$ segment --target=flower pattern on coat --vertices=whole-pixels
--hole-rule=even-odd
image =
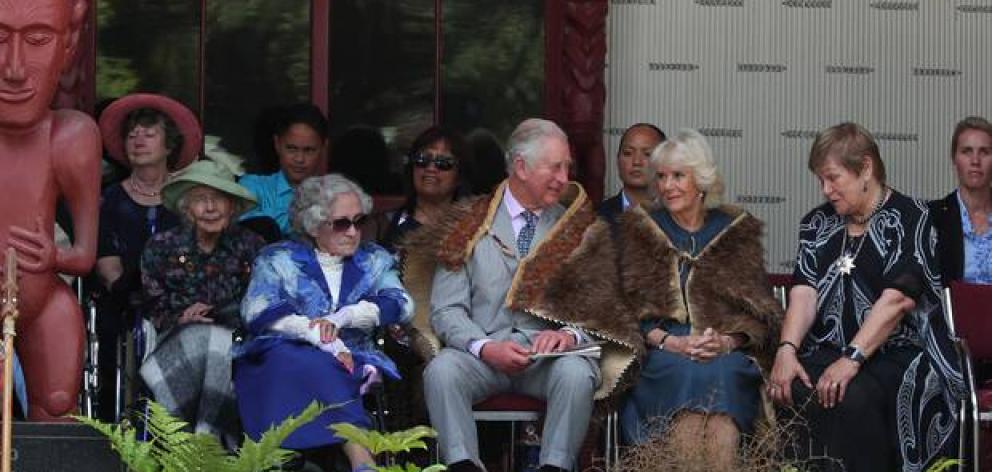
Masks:
[[[155,324],[160,336],[175,327],[179,317],[186,308],[198,301],[215,307],[210,315],[216,322],[236,329],[240,324],[238,309],[243,294],[251,278],[252,262],[255,256],[264,245],[264,240],[249,230],[233,225],[222,233],[213,251],[205,253],[197,245],[193,228],[187,224],[158,234],[150,239],[143,253],[141,263],[143,294],[143,313]]]

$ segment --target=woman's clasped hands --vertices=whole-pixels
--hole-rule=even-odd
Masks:
[[[661,348],[666,351],[682,354],[691,360],[699,362],[708,362],[721,355],[731,352],[737,347],[734,338],[728,335],[722,334],[712,328],[707,328],[700,334],[692,334],[684,336],[667,336]],[[655,331],[660,334],[660,329]]]

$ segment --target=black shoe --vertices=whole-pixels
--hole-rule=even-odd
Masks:
[[[569,472],[565,469],[563,469],[555,466],[549,465],[543,465],[539,468],[539,472]]]
[[[482,469],[478,467],[475,463],[470,460],[463,460],[458,462],[448,465],[447,470],[449,472],[482,472]]]

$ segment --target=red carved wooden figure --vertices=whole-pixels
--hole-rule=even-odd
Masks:
[[[87,0],[0,0],[0,169],[0,251],[12,246],[17,252],[20,290],[17,349],[25,371],[29,400],[29,419],[50,420],[74,411],[80,382],[84,333],[81,309],[70,288],[56,276],[59,272],[81,275],[88,272],[94,261],[96,247],[100,172],[100,133],[91,118],[76,110],[50,110],[49,106],[57,90],[60,74],[72,61],[87,7]],[[56,248],[53,239],[55,205],[59,198],[64,199],[73,221],[74,244],[68,248]]]

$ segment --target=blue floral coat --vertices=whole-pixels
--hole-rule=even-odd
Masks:
[[[338,303],[332,299],[312,245],[299,241],[282,241],[266,247],[255,260],[252,279],[242,303],[242,317],[248,329],[247,339],[235,348],[235,357],[260,354],[284,342],[299,342],[294,338],[270,329],[271,325],[284,316],[295,314],[315,319],[343,306],[354,304],[363,300],[376,304],[380,310],[380,326],[409,323],[413,315],[413,301],[400,282],[394,256],[375,243],[363,243],[350,258],[345,258]],[[388,377],[399,378],[395,364],[375,347],[373,331],[354,328],[342,329],[339,336],[351,351],[357,365],[363,363],[378,367]]]

